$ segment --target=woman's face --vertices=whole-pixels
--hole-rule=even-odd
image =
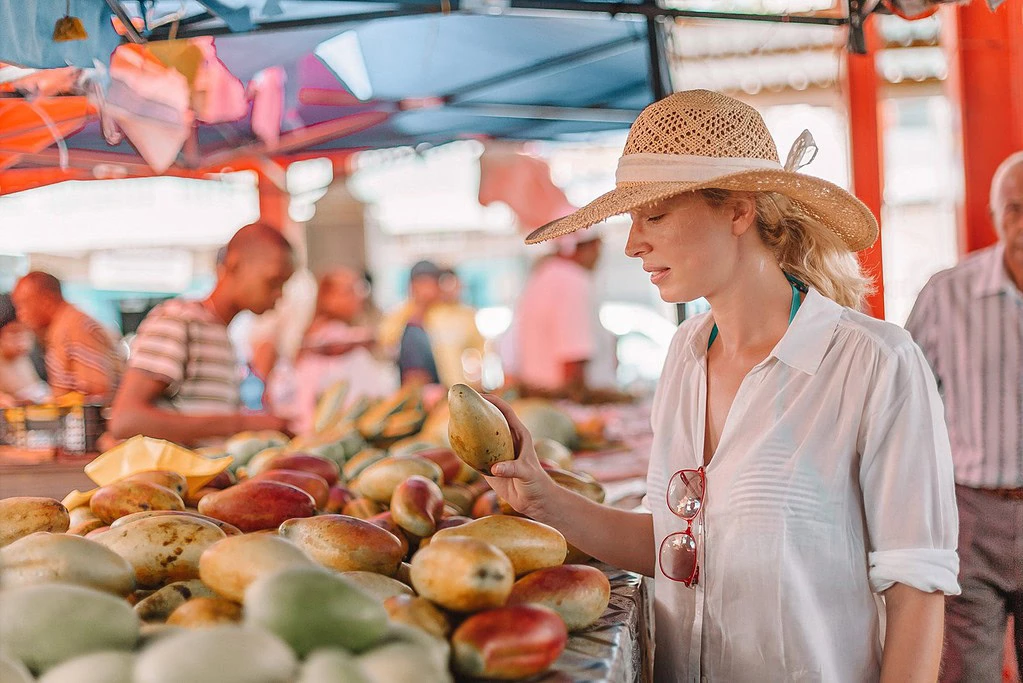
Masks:
[[[30,353],[32,342],[32,337],[29,331],[24,325],[17,321],[12,321],[0,329],[0,357],[6,360],[13,360]]]
[[[631,212],[632,226],[625,250],[626,255],[640,259],[663,300],[674,303],[694,300],[707,295],[727,282],[739,258],[739,236],[746,232],[754,218],[752,201],[728,202],[714,207],[697,193],[687,193]]]
[[[349,322],[355,319],[363,310],[368,293],[364,280],[355,276],[346,276],[336,275],[329,284],[330,288],[323,297],[321,303],[323,311],[331,318]]]

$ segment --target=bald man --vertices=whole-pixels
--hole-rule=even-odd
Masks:
[[[960,594],[946,601],[946,640],[942,669],[942,681],[1001,681],[1003,645],[1008,615],[1014,615],[1016,659],[1023,660],[1023,477],[1023,150],[1008,157],[993,175],[990,198],[990,214],[1000,240],[993,246],[973,253],[955,267],[934,276],[922,290],[907,325],[934,370],[943,396],[955,470],[959,519]]]
[[[109,427],[112,436],[122,439],[141,434],[192,446],[247,430],[284,429],[284,421],[271,415],[241,412],[240,387],[241,377],[227,327],[239,312],[247,310],[260,315],[273,307],[294,270],[293,252],[287,240],[274,228],[258,223],[240,229],[227,245],[213,292],[204,300],[172,299],[155,308],[144,320],[134,341],[128,368],[114,402]]]
[[[44,350],[48,382],[54,396],[78,391],[91,401],[106,403],[112,398],[120,364],[113,337],[95,320],[64,300],[60,281],[54,275],[35,270],[20,278],[12,293],[12,299],[19,321],[35,333]]]

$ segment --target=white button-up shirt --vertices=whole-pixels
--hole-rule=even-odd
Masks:
[[[712,462],[707,466],[699,585],[690,589],[655,572],[656,677],[658,681],[817,681],[862,683],[879,679],[884,608],[876,595],[898,582],[929,592],[958,593],[957,518],[949,443],[934,379],[918,347],[903,329],[842,307],[811,289],[785,334],[768,358],[753,368],[738,389]],[[703,464],[706,406],[706,354],[712,319],[706,313],[683,323],[673,340],[653,404],[652,419],[654,438],[647,487],[657,548],[666,535],[685,529],[685,523],[667,510],[665,489],[674,471]]]

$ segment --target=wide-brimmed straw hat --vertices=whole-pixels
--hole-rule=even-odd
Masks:
[[[831,182],[796,172],[816,155],[816,144],[805,130],[791,149],[784,166],[779,161],[776,145],[759,113],[747,104],[713,91],[693,90],[673,94],[646,107],[632,124],[616,174],[616,188],[571,214],[535,230],[525,239],[528,245],[565,235],[613,217],[689,191],[713,188],[738,191],[775,192],[787,196],[805,212],[835,233],[852,252],[872,246],[878,234],[878,223],[868,208],[851,194]]]

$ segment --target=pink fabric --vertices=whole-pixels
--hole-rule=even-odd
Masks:
[[[121,46],[112,56],[110,68],[111,82],[105,97],[105,109],[145,160],[157,173],[161,173],[171,166],[190,134],[194,116],[189,107],[190,93],[187,80],[180,72],[166,67],[143,51],[132,46]]]
[[[480,157],[480,184],[478,198],[480,204],[487,206],[496,201],[506,203],[516,214],[523,230],[532,230],[571,213],[575,208],[567,199],[563,191],[554,184],[550,176],[550,168],[544,160],[521,153],[489,149]]]
[[[232,75],[224,63],[217,58],[213,37],[198,37],[190,40],[203,51],[205,59],[196,76],[192,101],[192,105],[199,120],[208,123],[217,123],[237,120],[245,116],[248,110],[245,88],[239,79]]]
[[[253,100],[251,120],[251,125],[253,133],[268,146],[276,145],[279,140],[284,106],[284,85],[286,77],[285,69],[275,65],[262,71],[249,83],[249,89]]]

